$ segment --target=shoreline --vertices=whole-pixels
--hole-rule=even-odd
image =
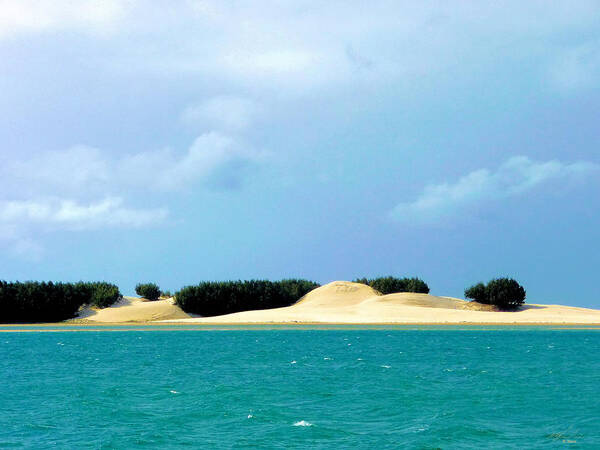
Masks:
[[[238,327],[259,328],[271,326],[295,328],[304,326],[313,327],[323,326],[360,328],[361,327],[396,326],[426,326],[447,327],[468,326],[472,327],[483,326],[514,327],[576,327],[580,329],[600,329],[600,323],[570,322],[444,322],[323,322],[169,322],[93,322],[84,323],[69,323],[65,322],[47,323],[22,323],[0,324],[0,332],[10,331],[1,328],[17,328],[21,327],[32,328],[100,328],[115,327],[119,328],[136,327],[213,328],[218,327]]]

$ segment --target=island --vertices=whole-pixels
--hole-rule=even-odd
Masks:
[[[184,312],[172,298],[149,301],[140,298],[126,297],[108,308],[87,307],[80,312],[78,317],[68,323],[91,324],[127,324],[136,323],[201,325],[206,324],[288,324],[449,324],[462,325],[466,324],[525,325],[546,324],[579,325],[600,325],[600,310],[558,305],[526,304],[514,311],[498,311],[492,306],[455,298],[408,292],[383,295],[369,286],[359,283],[344,281],[334,281],[311,291],[291,306],[269,309],[245,311],[210,317],[200,317]]]

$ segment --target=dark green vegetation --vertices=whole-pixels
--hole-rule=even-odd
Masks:
[[[480,283],[476,284],[465,290],[465,297],[481,303],[494,305],[503,310],[515,310],[524,303],[526,296],[526,291],[518,282],[511,278],[499,278],[491,280],[487,285]]]
[[[117,285],[105,282],[79,282],[74,285],[75,289],[82,289],[84,293],[86,290],[89,296],[83,304],[90,304],[102,308],[108,307],[118,301],[122,296]]]
[[[422,280],[418,278],[397,278],[389,276],[387,277],[381,277],[372,279],[362,278],[356,280],[353,282],[365,284],[382,293],[383,294],[387,294],[401,292],[423,293],[428,294],[430,290],[427,284]]]
[[[203,282],[195,286],[186,286],[175,294],[176,302],[185,312],[197,314],[204,316],[213,316],[249,310],[258,310],[289,306],[293,304],[310,291],[320,286],[312,281],[297,279],[288,279],[279,281],[258,280],[214,282]]]
[[[106,307],[111,305],[119,299],[121,295],[117,286],[104,282],[57,283],[49,282],[12,282],[0,281],[0,323],[37,322],[55,322],[65,320],[74,317],[79,308],[84,304],[89,304],[100,307]]]
[[[161,293],[160,289],[158,285],[153,283],[138,283],[135,288],[135,292],[139,295],[144,298],[152,301],[156,300],[160,297]]]

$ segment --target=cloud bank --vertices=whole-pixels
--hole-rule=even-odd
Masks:
[[[140,228],[162,224],[170,214],[167,206],[145,208],[130,206],[149,193],[169,193],[192,188],[198,183],[209,181],[221,170],[260,161],[263,155],[237,139],[218,132],[211,131],[198,136],[184,153],[166,149],[116,156],[89,146],[75,146],[63,151],[43,152],[24,160],[8,160],[0,168],[0,175],[6,188],[0,193],[0,224],[1,242],[9,245],[14,253],[35,261],[43,253],[43,249],[35,240],[35,236],[43,232],[68,231],[83,231],[108,228]],[[240,171],[230,170],[227,175],[230,185],[239,185]]]
[[[569,164],[558,161],[536,162],[525,156],[516,156],[507,160],[495,171],[483,168],[469,173],[454,183],[445,183],[426,186],[421,194],[412,202],[398,204],[391,212],[391,217],[400,222],[409,223],[433,223],[453,217],[469,208],[475,207],[479,204],[489,200],[499,200],[523,194],[545,183],[556,182],[572,177],[579,177],[600,172],[600,165],[592,162],[578,162]]]
[[[506,59],[530,52],[535,58],[545,58],[540,41],[551,48],[547,71],[540,75],[559,87],[587,84],[598,68],[597,41],[569,43],[554,39],[557,31],[595,30],[598,17],[596,2],[583,0],[568,3],[537,1],[509,1],[500,3],[450,2],[373,1],[366,8],[363,2],[314,1],[308,0],[299,2],[195,0],[168,3],[127,0],[52,0],[2,0],[0,4],[0,40],[53,33],[78,33],[94,37],[98,35],[114,44],[110,63],[120,70],[169,74],[194,73],[210,77],[213,81],[226,79],[250,87],[293,86],[279,95],[295,95],[301,87],[336,86],[359,77],[367,83],[414,79],[472,61],[485,64],[491,51]],[[476,46],[472,42],[485,42],[486,46]]]
[[[379,115],[377,104],[392,96],[399,114],[450,90],[453,79],[468,87],[473,79],[491,80],[490,86],[502,87],[503,79],[517,72],[524,74],[522,83],[507,83],[519,91],[538,85],[566,94],[596,89],[600,65],[598,31],[599,9],[594,1],[559,2],[510,0],[502,3],[385,1],[329,1],[303,0],[298,2],[197,0],[164,3],[129,0],[0,0],[0,56],[11,63],[1,79],[5,135],[12,137],[39,130],[39,141],[54,142],[43,133],[45,120],[66,129],[76,121],[83,137],[67,143],[89,142],[87,136],[99,135],[122,149],[132,137],[114,133],[128,112],[150,117],[146,109],[162,112],[159,119],[143,125],[164,134],[169,126],[194,133],[187,148],[165,148],[116,154],[116,150],[83,145],[68,148],[60,138],[59,150],[22,158],[22,148],[7,149],[0,162],[0,224],[13,241],[19,237],[19,253],[36,252],[35,236],[45,230],[84,230],[106,227],[130,228],[155,225],[169,216],[168,196],[213,183],[218,186],[238,186],[245,167],[263,162],[257,130],[261,130],[269,144],[278,147],[281,160],[291,160],[284,150],[301,146],[295,161],[317,159],[310,146],[324,142],[322,125],[310,120],[337,103],[337,117],[359,115],[364,102],[367,123]],[[500,199],[521,194],[541,184],[597,169],[588,163],[535,162],[524,158],[512,158],[495,171],[481,168],[454,182],[429,186],[414,201],[398,204],[391,215],[401,221],[435,221],[474,206],[487,199]],[[122,98],[123,107],[111,111],[104,97]],[[297,129],[299,135],[315,133],[304,145],[289,131]],[[270,138],[281,130],[291,142]],[[213,180],[227,173],[226,183]],[[265,126],[253,126],[258,116]],[[91,105],[106,113],[97,115]]]

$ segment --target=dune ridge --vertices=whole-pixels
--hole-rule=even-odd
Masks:
[[[87,307],[80,311],[76,319],[71,320],[71,322],[88,323],[86,322],[115,323],[121,323],[132,322],[136,323],[145,322],[151,322],[163,320],[170,320],[189,319],[197,316],[185,313],[180,307],[176,305],[173,298],[150,301],[140,298],[124,296],[120,301],[109,307],[100,309],[92,307]]]
[[[310,292],[292,306],[273,309],[247,311],[212,317],[200,317],[185,313],[170,299],[151,302],[132,297],[126,297],[120,302],[108,308],[97,310],[85,309],[76,321],[82,323],[138,323],[187,324],[397,324],[591,324],[600,324],[600,310],[555,305],[528,304],[515,312],[501,312],[489,305],[484,305],[455,298],[413,293],[398,293],[383,295],[366,285],[344,281],[334,281]]]

